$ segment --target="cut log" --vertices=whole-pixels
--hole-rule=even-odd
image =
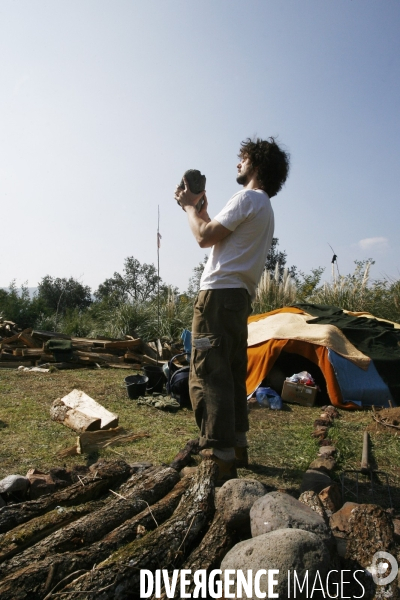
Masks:
[[[68,395],[63,397],[61,401],[66,407],[74,409],[90,417],[101,419],[101,429],[108,429],[118,427],[118,415],[114,414],[103,407],[84,392],[76,389],[73,389]]]
[[[239,540],[238,536],[234,531],[230,530],[226,527],[226,523],[220,514],[216,512],[213,522],[199,545],[189,556],[180,568],[191,571],[192,574],[201,569],[207,571],[207,575],[212,570],[220,567],[220,563],[226,554]],[[180,575],[179,573],[174,595],[168,597],[180,598]],[[185,588],[188,594],[192,594],[196,585],[193,582]],[[164,590],[161,594],[161,599],[166,600],[168,596]],[[150,599],[155,600],[155,595]]]
[[[176,484],[172,491],[151,507],[147,508],[112,531],[100,541],[94,543],[78,551],[46,556],[43,560],[33,562],[25,568],[8,575],[0,585],[0,592],[2,600],[14,600],[17,591],[20,599],[25,598],[31,600],[42,598],[50,590],[54,593],[69,582],[64,579],[79,570],[91,570],[94,565],[104,560],[113,552],[125,544],[136,538],[141,530],[151,531],[170,517],[178,504],[180,498],[187,489],[189,484],[189,479],[185,478]],[[77,579],[75,574],[71,579]],[[62,586],[58,584],[63,580]]]
[[[187,443],[183,449],[178,452],[174,459],[169,465],[179,471],[189,463],[191,458],[192,454],[199,454],[199,438],[195,439],[191,440]]]
[[[130,466],[122,460],[101,462],[91,467],[92,470],[89,476],[82,477],[80,482],[52,494],[41,497],[37,500],[24,502],[19,504],[9,505],[2,508],[0,512],[0,533],[6,532],[20,524],[28,521],[43,514],[48,511],[53,509],[58,506],[74,506],[90,500],[95,500],[108,491],[112,487],[121,483],[129,477],[130,473]]]
[[[93,431],[100,430],[101,424],[101,419],[86,414],[78,410],[65,405],[59,397],[53,403],[50,409],[50,416],[52,420],[61,423],[79,433],[86,431]]]
[[[14,528],[0,537],[0,562],[3,562],[22,552],[27,548],[32,546],[50,534],[89,513],[99,509],[104,505],[105,501],[98,500],[86,503],[77,507],[59,507]]]
[[[150,569],[148,570],[178,568],[184,561],[202,530],[204,529],[214,510],[214,480],[216,475],[217,467],[212,461],[206,460],[201,463],[197,474],[172,517],[157,529],[151,532],[141,539],[132,542],[121,548],[105,561],[96,566],[87,574],[82,575],[62,589],[62,592],[80,592],[79,596],[80,600],[97,597],[103,600],[140,598],[140,569]]]

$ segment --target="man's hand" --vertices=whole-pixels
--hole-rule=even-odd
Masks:
[[[211,220],[207,212],[208,204],[206,193],[202,192],[198,194],[193,194],[190,190],[186,180],[184,177],[185,189],[181,189],[178,185],[175,190],[175,198],[187,215],[190,227],[195,238],[201,248],[208,248],[230,235],[231,231],[223,226],[217,220]],[[201,202],[201,198],[204,198],[204,203],[199,212],[196,207],[199,202]]]
[[[204,204],[199,213],[207,209],[207,200],[206,196],[205,191],[195,194],[191,192],[187,181],[185,177],[183,179],[185,187],[183,190],[180,186],[176,186],[175,193],[174,197],[183,210],[185,210],[187,206],[191,206],[196,207],[200,203],[202,198],[204,198]]]

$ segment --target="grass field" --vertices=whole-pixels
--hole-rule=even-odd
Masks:
[[[10,474],[24,474],[32,467],[45,471],[57,466],[91,463],[102,457],[110,459],[123,458],[129,463],[146,460],[157,464],[170,462],[187,441],[198,436],[192,411],[185,409],[170,413],[146,406],[141,406],[127,397],[124,380],[129,371],[107,369],[62,371],[44,374],[5,370],[0,371],[0,479]],[[238,471],[241,477],[252,477],[258,479],[273,489],[286,489],[297,493],[304,472],[317,454],[318,446],[311,436],[314,420],[320,416],[320,407],[308,408],[293,405],[286,405],[283,411],[260,409],[250,412],[250,469]],[[74,444],[76,435],[73,431],[50,420],[49,409],[54,400],[67,394],[74,388],[82,390],[108,409],[118,414],[120,426],[135,433],[146,432],[151,437],[139,439],[126,445],[103,449],[93,455],[58,458],[56,453]],[[369,411],[351,412],[342,411],[329,434],[338,449],[337,466],[333,476],[337,481],[342,470],[360,468],[363,432],[367,426],[370,430],[373,467],[388,473],[394,503],[400,511],[400,437],[385,431],[378,431]]]

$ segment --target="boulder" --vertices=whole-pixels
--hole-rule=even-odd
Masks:
[[[222,579],[224,579],[224,569],[233,569],[236,573],[230,577],[234,584],[229,591],[236,592],[237,587],[236,574],[240,569],[246,577],[248,569],[251,569],[254,577],[258,570],[279,570],[279,574],[271,574],[278,583],[273,588],[274,593],[278,593],[279,598],[309,598],[311,590],[317,571],[324,582],[330,563],[328,550],[319,536],[311,532],[299,529],[285,528],[269,532],[239,543],[228,552],[221,563]],[[294,571],[301,583],[308,576],[309,589],[304,588],[301,593],[297,587],[295,596],[293,587]],[[268,578],[265,574],[260,577],[260,591],[268,596]],[[261,597],[253,585],[251,595],[243,594],[234,596],[254,599]],[[288,570],[291,575],[289,588],[288,581]]]
[[[291,528],[309,531],[320,536],[325,542],[329,542],[331,538],[331,534],[322,517],[309,507],[289,495],[278,492],[272,492],[255,501],[250,511],[251,531],[253,537],[259,536],[274,530]]]
[[[378,505],[366,504],[361,504],[354,507],[351,512],[348,523],[349,527],[345,557],[348,568],[363,568],[370,573],[379,574],[378,566],[388,565],[390,561],[384,560],[378,560],[376,554],[382,550],[392,556],[395,564],[397,565],[393,523],[390,515]],[[362,574],[360,579],[366,590],[365,597],[386,598],[398,598],[397,577],[379,585],[379,593],[369,576]],[[388,570],[384,568],[380,576],[384,580],[392,571],[393,566]]]
[[[250,510],[256,500],[265,495],[266,489],[262,483],[253,479],[233,479],[226,482],[220,489],[216,497],[216,508],[223,518],[228,527],[239,530],[244,529],[248,530],[250,525]]]

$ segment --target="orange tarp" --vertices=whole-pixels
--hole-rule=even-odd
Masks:
[[[283,350],[289,353],[294,353],[303,356],[313,362],[319,367],[326,381],[328,395],[333,405],[339,408],[352,409],[358,409],[359,407],[353,404],[343,404],[343,398],[332,366],[328,357],[328,349],[325,347],[298,340],[276,339],[272,339],[248,348],[248,361],[246,386],[248,395],[252,394],[266,376]],[[290,312],[298,314],[308,314],[298,308],[286,307],[285,308],[258,315],[254,315],[249,318],[249,322],[253,322],[274,314],[281,312]]]

